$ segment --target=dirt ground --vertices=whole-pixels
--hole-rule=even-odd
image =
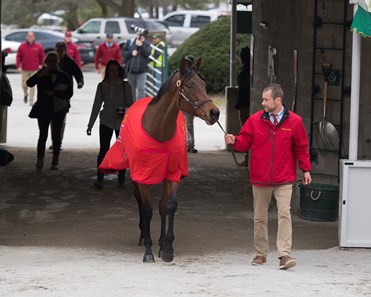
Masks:
[[[69,149],[62,151],[59,170],[55,171],[49,170],[51,154],[46,155],[45,169],[40,173],[35,170],[35,162],[34,149],[12,149],[16,160],[1,169],[1,215],[2,245],[40,245],[49,246],[100,247],[115,250],[122,250],[124,243],[138,251],[135,244],[139,235],[137,225],[137,205],[133,193],[133,187],[128,177],[124,188],[117,188],[115,175],[108,175],[101,191],[94,188],[96,150],[77,150]],[[207,153],[189,154],[189,176],[182,180],[178,193],[178,208],[175,221],[176,253],[191,253],[207,253],[228,250],[251,250],[252,204],[251,188],[243,179],[248,176],[248,170],[237,170],[230,153],[221,151]],[[155,185],[151,193],[154,212],[152,223],[152,235],[155,243],[159,234],[159,217],[157,211],[162,185]],[[318,240],[319,248],[326,248],[336,245],[336,223],[328,223],[328,228],[335,231]],[[311,226],[310,222],[299,220],[297,233],[304,224]],[[305,248],[304,242],[297,242],[297,248]],[[272,224],[275,224],[275,213],[272,209]]]
[[[35,148],[8,148],[15,156],[15,160],[7,166],[0,167],[1,185],[0,218],[0,291],[4,290],[1,296],[159,296],[282,296],[282,272],[278,270],[275,243],[276,220],[275,207],[270,210],[270,236],[271,252],[268,260],[269,264],[254,271],[250,263],[254,252],[252,240],[252,204],[251,187],[243,180],[248,174],[248,170],[237,170],[228,151],[203,152],[189,155],[190,175],[182,181],[178,193],[178,208],[175,219],[174,263],[166,264],[156,257],[156,264],[142,264],[144,249],[137,245],[139,237],[137,207],[131,182],[128,177],[124,188],[117,188],[115,175],[107,176],[103,190],[98,190],[93,187],[97,149],[64,149],[60,155],[60,170],[50,171],[51,154],[46,155],[46,167],[41,173],[35,170]],[[343,253],[337,247],[337,222],[322,223],[302,220],[295,211],[293,217],[294,254],[298,259],[298,267],[288,271],[289,281],[300,283],[305,296],[371,296],[371,272],[369,251]],[[153,251],[157,254],[157,242],[159,234],[159,217],[157,210],[161,185],[155,185],[152,192],[154,212],[152,227]],[[323,278],[332,274],[331,281],[325,283],[315,291],[311,291],[313,283],[321,284]],[[253,275],[260,284],[271,278],[272,283],[262,290],[251,277]],[[345,257],[358,257],[355,262],[333,264]],[[297,289],[291,285],[284,296],[297,296]],[[349,292],[349,283],[354,284]],[[334,288],[332,283],[340,282]],[[318,257],[323,260],[317,264]]]

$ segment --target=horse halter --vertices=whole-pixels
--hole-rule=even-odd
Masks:
[[[192,105],[194,109],[194,111],[198,108],[202,111],[204,115],[207,120],[209,119],[209,117],[206,112],[202,105],[208,102],[212,101],[211,97],[203,100],[195,101],[190,98],[189,98],[184,94],[184,90],[185,89],[181,88],[181,80],[177,80],[176,85],[179,89],[179,93],[182,98],[188,103]]]

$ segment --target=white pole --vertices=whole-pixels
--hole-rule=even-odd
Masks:
[[[352,61],[351,84],[351,91],[350,114],[350,123],[349,146],[349,159],[354,161],[357,160],[358,146],[358,139],[359,117],[359,106],[360,84],[360,77],[361,55],[361,38],[360,34],[353,30],[352,43]],[[358,5],[354,5],[354,15],[358,9]]]
[[[236,43],[237,23],[237,0],[232,0],[231,3],[232,3],[231,14],[230,38],[230,86],[235,88],[236,84]]]

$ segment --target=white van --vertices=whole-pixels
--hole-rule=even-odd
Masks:
[[[217,20],[219,17],[225,15],[217,11],[188,10],[180,10],[166,14],[162,19],[168,26],[172,32],[173,38],[173,45],[178,46],[190,36],[194,33],[198,31],[202,26],[210,22]]]
[[[147,29],[149,32],[148,37],[151,37],[155,33],[163,33],[166,39],[165,40],[168,45],[171,45],[172,41],[172,35],[166,24],[158,20],[122,17],[120,18],[93,18],[89,20],[73,32],[73,36],[84,41],[93,42],[97,46],[105,40],[106,35],[108,32],[113,33],[114,41],[121,46],[128,40],[136,36],[135,26],[138,27]]]

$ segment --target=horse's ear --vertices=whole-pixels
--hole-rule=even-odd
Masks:
[[[195,72],[199,72],[200,70],[201,65],[202,61],[202,58],[200,57],[198,58],[197,58],[193,65],[193,70],[194,68]]]
[[[187,68],[192,67],[192,62],[188,59],[185,57],[184,59],[183,57],[180,63],[179,68],[180,73],[184,74]]]

